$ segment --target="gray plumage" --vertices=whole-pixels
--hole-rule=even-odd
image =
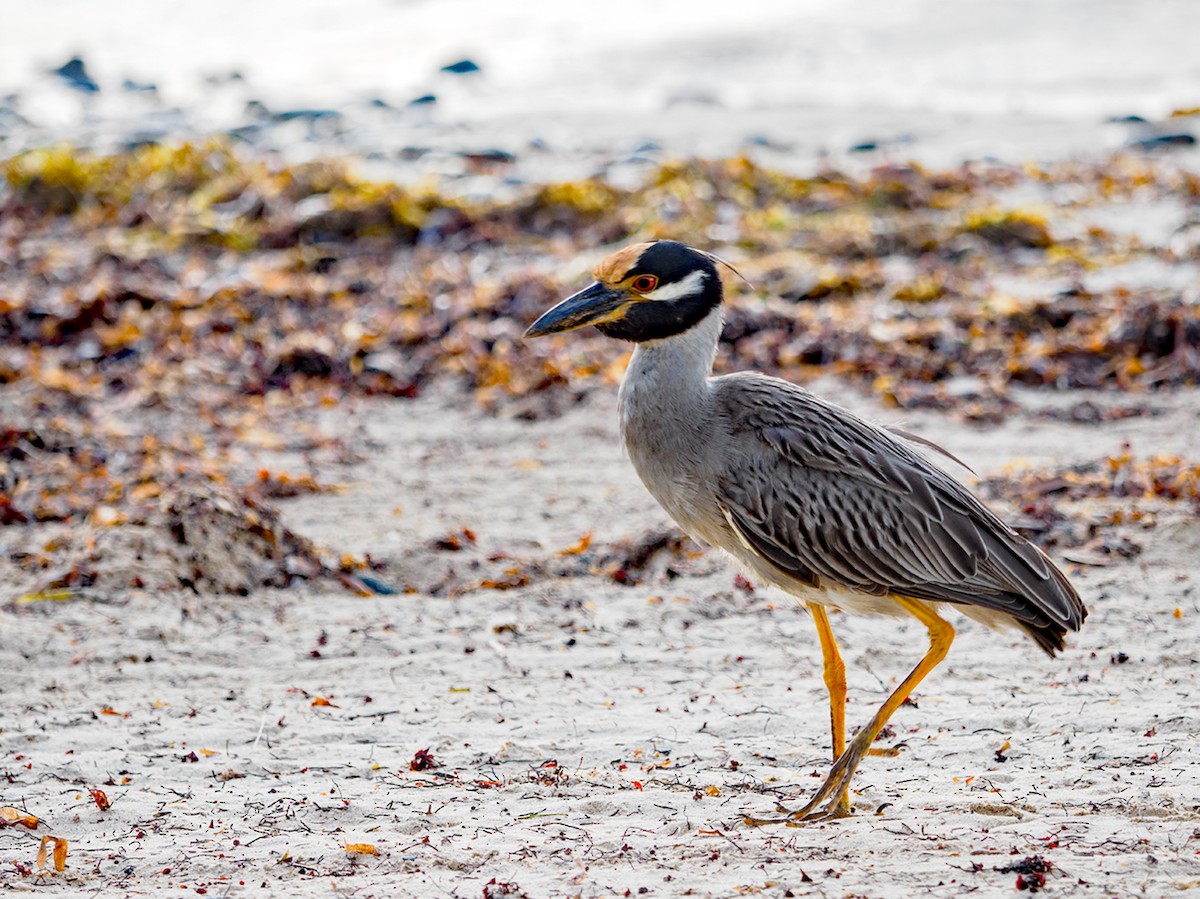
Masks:
[[[1086,614],[1074,589],[1042,552],[1008,528],[960,483],[893,434],[786,381],[754,373],[709,377],[721,325],[719,307],[689,330],[672,338],[638,343],[622,386],[620,404],[623,436],[632,461],[647,488],[681,526],[694,536],[728,551],[756,574],[806,600],[853,610],[888,614],[901,612],[887,597],[893,594],[958,605],[966,614],[992,625],[1014,623],[1026,631],[1050,654],[1062,648],[1065,630],[1077,630]]]
[[[937,605],[949,602],[985,624],[1023,627],[1050,655],[1063,647],[1064,633],[1080,627],[1087,613],[1069,582],[1042,552],[1008,528],[961,484],[918,452],[912,442],[949,454],[922,438],[903,439],[790,383],[753,372],[710,377],[722,325],[722,289],[712,256],[670,240],[624,247],[594,268],[595,282],[544,313],[526,332],[531,338],[593,325],[609,336],[637,344],[621,386],[619,405],[622,437],[641,480],[670,516],[693,537],[725,549],[760,579],[778,585],[809,605],[821,645],[835,760],[828,776],[808,802],[798,809],[779,808],[786,818],[745,818],[752,825],[826,820],[851,814],[850,787],[856,769],[896,709],[949,652],[955,629],[938,614]],[[913,616],[928,629],[930,648],[850,742],[845,735],[846,671],[824,606],[862,612]]]

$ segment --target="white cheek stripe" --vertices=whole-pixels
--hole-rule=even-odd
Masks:
[[[643,294],[645,299],[655,301],[673,301],[701,293],[704,287],[704,283],[707,277],[707,273],[701,270],[695,270],[679,281],[666,284],[653,291]]]

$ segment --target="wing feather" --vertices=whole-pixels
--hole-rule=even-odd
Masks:
[[[811,585],[835,584],[875,595],[894,593],[930,600],[981,606],[1011,615],[1049,651],[1061,647],[1064,630],[1077,630],[1087,614],[1075,590],[1042,552],[1007,527],[960,483],[896,436],[787,382],[748,372],[715,379],[715,396],[736,443],[718,484],[719,504],[741,540],[780,570]]]

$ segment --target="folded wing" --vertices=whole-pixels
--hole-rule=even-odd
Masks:
[[[750,373],[721,377],[714,382],[720,411],[727,419],[736,442],[729,467],[718,480],[719,501],[728,519],[751,548],[778,569],[813,586],[838,585],[874,595],[898,594],[927,600],[979,606],[1007,614],[1050,653],[1062,648],[1064,632],[1078,629],[1087,613],[1075,590],[1045,554],[1010,529],[957,481],[897,437],[784,381]]]

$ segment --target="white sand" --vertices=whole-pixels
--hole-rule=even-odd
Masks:
[[[477,586],[533,562],[578,570],[584,557],[557,556],[590,531],[596,551],[667,523],[621,457],[610,395],[554,421],[532,424],[486,417],[451,399],[344,404],[322,424],[332,433],[359,433],[363,464],[268,457],[272,469],[306,471],[348,490],[285,502],[285,521],[322,544],[387,561],[383,579],[419,592],[364,600],[339,592],[262,592],[243,598],[129,596],[16,605],[0,590],[0,804],[26,808],[71,844],[65,873],[28,877],[39,835],[0,829],[0,887],[65,895],[493,896],[561,896],[1009,894],[1018,874],[997,870],[1037,854],[1052,862],[1047,888],[1056,895],[1160,896],[1200,886],[1199,531],[1184,510],[1162,512],[1137,561],[1071,572],[1092,613],[1059,660],[1046,659],[1028,641],[963,622],[951,656],[893,721],[902,755],[867,760],[856,781],[856,817],[823,827],[746,829],[740,818],[815,788],[828,763],[827,709],[814,631],[784,595],[735,589],[732,569],[715,553],[686,561],[681,577],[626,588],[605,577],[545,577],[508,592]],[[601,34],[555,14],[512,20],[499,4],[455,3],[454,36],[422,26],[434,5],[364,2],[338,19],[322,3],[214,6],[200,23],[126,7],[127,23],[97,4],[17,4],[0,35],[0,71],[30,124],[1,135],[0,154],[61,138],[98,144],[155,126],[177,135],[245,124],[250,97],[278,107],[329,103],[347,111],[342,133],[275,130],[264,143],[320,153],[362,153],[422,145],[452,175],[456,150],[496,146],[518,152],[517,173],[537,178],[593,171],[654,139],[664,152],[734,153],[752,136],[763,161],[802,167],[865,139],[883,143],[863,164],[913,157],[939,164],[966,156],[1045,157],[1116,147],[1137,133],[1104,119],[1132,112],[1153,118],[1200,101],[1194,55],[1195,3],[1072,2],[1054,7],[965,4],[951,16],[925,2],[860,5],[755,3],[752,27],[716,26],[648,45],[613,15]],[[905,415],[905,426],[941,443],[987,475],[1018,457],[1034,464],[1092,460],[1132,440],[1135,452],[1197,454],[1200,392],[1147,398],[1165,414],[1090,427],[1021,416],[985,432],[933,415]],[[850,724],[862,723],[925,648],[919,626],[836,615],[851,680]],[[43,73],[80,51],[106,87],[98,99],[80,98]],[[460,82],[434,71],[459,54],[478,58],[485,76]],[[457,554],[429,550],[429,542],[466,526],[480,543]],[[159,83],[161,101],[117,90],[124,76]],[[248,82],[207,86],[203,73],[242,68]],[[403,103],[428,89],[440,94],[436,111],[405,110]],[[415,752],[428,747],[442,768],[410,772]],[[894,423],[896,417],[844,393],[836,398]],[[114,804],[101,813],[86,791],[99,786]],[[371,111],[365,100],[378,92],[399,111]],[[345,843],[372,843],[378,856],[347,854]],[[1028,408],[1065,398],[1029,394]],[[500,550],[527,561],[488,560]],[[557,153],[529,149],[539,137]]]
[[[688,895],[900,895],[1010,892],[1018,874],[996,870],[1036,854],[1052,862],[1049,889],[1074,895],[1163,895],[1200,883],[1200,760],[1197,755],[1197,531],[1194,517],[1165,513],[1155,530],[1137,532],[1147,551],[1137,562],[1072,572],[1092,614],[1060,659],[1050,661],[1019,635],[992,633],[964,620],[949,658],[893,720],[902,755],[867,760],[856,781],[856,817],[823,827],[747,829],[740,818],[812,790],[828,764],[827,714],[816,642],[809,620],[781,594],[735,590],[732,570],[714,553],[683,562],[684,575],[629,588],[602,577],[542,577],[509,592],[470,587],[514,563],[487,559],[498,550],[560,566],[578,561],[556,555],[591,530],[594,549],[666,522],[620,456],[611,397],[604,396],[551,423],[488,419],[444,398],[388,403],[347,402],[322,424],[331,432],[355,434],[369,461],[350,468],[316,460],[319,480],[348,485],[346,492],[287,501],[285,519],[316,540],[388,561],[384,580],[424,587],[448,579],[455,591],[363,599],[336,592],[264,592],[245,598],[118,597],[115,601],[0,605],[2,804],[21,806],[45,820],[43,830],[72,841],[66,872],[23,878],[13,864],[32,864],[37,838],[16,827],[0,831],[0,885],[72,895],[235,895],[481,896],[493,877],[535,896]],[[1192,443],[1200,398],[1193,392],[1163,402],[1168,414],[1095,428],[1022,418],[989,432],[970,429],[933,415],[906,416],[907,426],[941,442],[986,473],[1017,456],[1031,461],[1090,460],[1132,438],[1136,452]],[[836,615],[851,681],[850,723],[861,723],[925,647],[920,626]],[[478,546],[454,554],[427,549],[428,542],[464,525],[478,534]],[[428,747],[442,768],[411,773],[413,754]],[[100,813],[85,790],[99,785],[114,804]],[[373,843],[379,856],[350,855],[345,843]],[[852,395],[840,398],[874,415],[895,419]]]

